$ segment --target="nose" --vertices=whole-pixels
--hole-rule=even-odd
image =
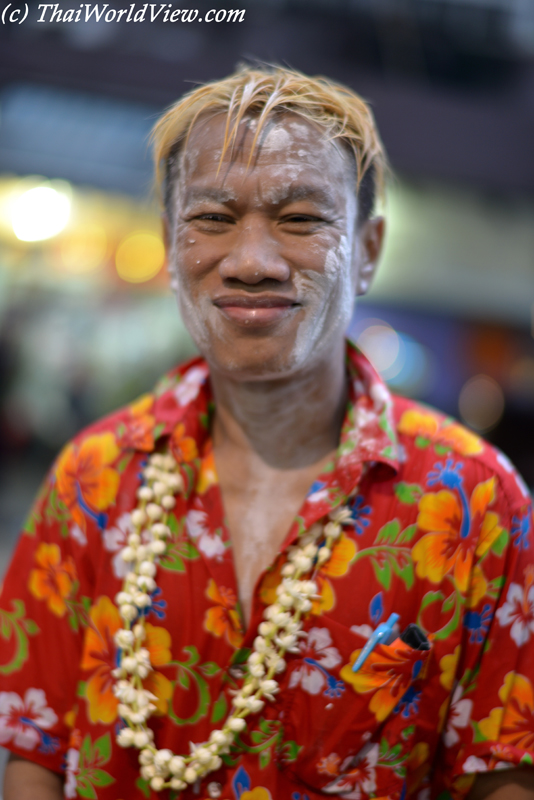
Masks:
[[[236,232],[233,247],[221,261],[219,265],[219,274],[224,279],[233,279],[249,284],[254,285],[266,280],[273,280],[279,282],[284,282],[288,280],[291,274],[289,264],[281,257],[279,244],[273,235],[268,220],[255,219],[240,222]]]

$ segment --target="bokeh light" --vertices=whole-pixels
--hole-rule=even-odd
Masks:
[[[54,237],[64,229],[69,219],[71,207],[70,200],[66,193],[60,191],[48,185],[42,185],[26,190],[14,202],[11,217],[11,222],[15,235],[20,241],[29,242],[41,241]]]
[[[421,396],[431,390],[436,378],[435,359],[431,351],[411,336],[397,331],[385,321],[375,318],[366,320],[365,326],[357,338],[357,344],[371,361],[381,376],[393,390],[409,396]]]
[[[461,389],[458,403],[460,415],[463,421],[472,428],[480,432],[487,432],[496,426],[503,414],[505,403],[503,391],[498,383],[490,376],[483,374],[479,374],[468,380]]]
[[[107,250],[107,236],[103,226],[95,224],[87,224],[82,227],[71,232],[62,237],[59,248],[61,262],[66,270],[75,274],[80,274],[90,272],[103,266],[105,261]]]
[[[118,275],[125,281],[132,283],[140,283],[145,282],[156,276],[161,269],[165,262],[165,249],[161,238],[151,231],[138,231],[126,237],[120,244],[115,254],[115,264]]]
[[[357,339],[358,345],[384,378],[393,377],[402,367],[402,363],[399,363],[400,345],[398,334],[390,325],[380,320],[370,320],[370,324],[361,332]]]

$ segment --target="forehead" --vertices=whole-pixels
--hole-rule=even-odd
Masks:
[[[333,183],[341,181],[354,187],[355,167],[353,158],[344,144],[335,140],[329,140],[325,129],[293,113],[287,112],[267,119],[258,134],[258,118],[253,116],[246,116],[241,122],[234,141],[224,148],[227,122],[227,115],[223,113],[197,120],[190,133],[187,144],[181,155],[180,176],[187,181],[216,176],[222,184],[231,174],[266,170],[276,176],[276,167],[285,167],[285,171],[279,170],[280,182],[295,180],[301,173],[306,172],[308,178],[314,175],[317,180]]]

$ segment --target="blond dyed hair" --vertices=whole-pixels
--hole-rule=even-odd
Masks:
[[[270,115],[291,112],[323,128],[329,140],[340,139],[353,155],[356,167],[356,180],[355,187],[360,206],[359,217],[366,219],[372,213],[376,195],[383,196],[387,160],[370,107],[361,97],[348,88],[321,76],[310,77],[300,72],[278,66],[253,67],[245,65],[226,78],[204,84],[186,94],[159,119],[152,132],[156,173],[156,186],[161,200],[170,217],[173,191],[179,167],[179,155],[185,146],[196,121],[203,117],[226,113],[226,125],[221,157],[221,163],[228,149],[232,151],[236,141],[240,124],[246,116],[253,116],[258,120],[250,153],[249,166],[263,129]]]

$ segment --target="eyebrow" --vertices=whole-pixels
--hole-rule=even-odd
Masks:
[[[271,190],[270,194],[273,199],[273,205],[287,205],[291,203],[306,200],[313,202],[329,210],[335,210],[336,204],[331,192],[324,188],[305,184],[292,187],[282,183],[277,189]],[[186,190],[185,203],[186,207],[195,202],[212,201],[222,204],[226,204],[230,201],[236,199],[235,193],[224,188],[208,187],[191,187]]]
[[[201,187],[192,187],[186,190],[185,203],[188,206],[191,202],[214,201],[225,205],[229,200],[234,199],[234,193],[224,189],[219,188]]]
[[[324,188],[308,185],[297,185],[289,189],[280,199],[285,205],[295,202],[306,200],[316,203],[329,209],[334,209],[336,204],[331,192]],[[284,187],[280,186],[280,191],[284,192]]]

